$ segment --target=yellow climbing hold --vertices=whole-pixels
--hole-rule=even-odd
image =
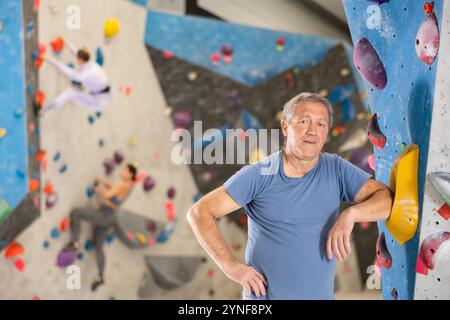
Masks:
[[[135,235],[137,240],[140,244],[145,244],[147,242],[146,239],[144,235],[140,233],[136,233]]]
[[[104,36],[107,38],[111,38],[117,35],[120,31],[120,21],[116,18],[108,18],[110,19],[106,20],[104,27]]]
[[[386,225],[388,229],[396,240],[402,245],[409,240],[414,237],[418,226],[419,212],[418,187],[418,172],[419,148],[416,144],[411,144],[401,153],[394,163],[391,170],[390,183],[391,189],[395,191],[395,198],[391,213]]]
[[[0,138],[2,138],[6,136],[7,132],[8,131],[4,128],[0,128]]]

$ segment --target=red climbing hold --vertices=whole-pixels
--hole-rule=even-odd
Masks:
[[[426,14],[431,15],[433,12],[434,6],[434,2],[429,2],[424,4],[424,9],[425,13],[428,13]]]
[[[61,232],[65,232],[67,229],[70,223],[70,219],[67,217],[63,219],[60,223],[60,230]]]
[[[173,221],[175,217],[175,207],[172,201],[167,201],[165,204],[165,210],[167,215],[168,221]]]
[[[9,259],[13,257],[16,257],[24,253],[24,249],[21,245],[16,242],[14,242],[10,244],[6,250],[4,255],[6,259]]]
[[[376,244],[376,252],[378,261],[381,266],[387,269],[389,269],[392,265],[392,258],[387,248],[384,232],[380,234]]]
[[[450,217],[450,207],[446,204],[444,204],[441,208],[437,210],[440,215],[446,220],[448,220]]]
[[[371,142],[376,148],[381,149],[385,146],[386,142],[386,137],[381,131],[379,127],[377,113],[375,113],[371,118],[371,119],[368,124],[367,130],[368,134],[368,137]]]
[[[53,185],[49,182],[47,182],[43,189],[43,192],[48,195],[50,195],[54,193],[54,189]]]
[[[50,46],[51,46],[54,53],[60,53],[64,48],[65,43],[63,38],[62,37],[58,37],[50,42]]]
[[[21,259],[17,259],[14,263],[15,267],[21,272],[23,272],[25,268],[25,264],[23,260]]]
[[[45,102],[45,100],[46,96],[44,92],[41,91],[37,91],[35,97],[35,101],[40,107],[44,106]]]

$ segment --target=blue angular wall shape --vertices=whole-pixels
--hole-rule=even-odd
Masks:
[[[337,39],[309,36],[242,26],[204,18],[185,16],[179,16],[156,12],[150,10],[148,13],[145,37],[145,44],[161,50],[171,51],[175,56],[247,85],[255,85],[294,66],[303,67],[309,67],[320,63],[330,49],[341,42]],[[229,64],[221,63],[217,66],[212,65],[210,58],[213,53],[220,53],[222,45],[229,45],[234,49],[233,62]],[[276,43],[279,38],[285,38],[285,50],[281,52],[276,50]]]
[[[383,150],[375,150],[376,164],[376,176],[377,180],[389,185],[389,179],[391,167],[394,161],[401,152],[402,143],[407,145],[414,143],[420,147],[419,172],[419,200],[422,208],[425,177],[433,103],[437,60],[430,66],[423,63],[416,55],[415,46],[417,31],[426,17],[423,6],[427,1],[392,0],[378,6],[381,15],[380,28],[369,29],[367,21],[372,22],[374,2],[358,0],[343,0],[353,40],[355,44],[363,37],[367,38],[373,45],[384,64],[388,79],[387,86],[382,90],[373,90],[366,82],[366,89],[371,112],[378,114],[380,128],[387,137],[387,143]],[[393,258],[393,263],[390,269],[382,269],[382,281],[383,299],[393,300],[392,291],[396,289],[399,300],[413,299],[415,280],[415,268],[419,242],[419,229],[412,240],[410,240],[401,247],[386,228],[384,221],[379,226],[380,233],[385,232],[388,250]],[[434,11],[440,24],[442,13],[442,1],[436,1]]]
[[[0,85],[0,128],[7,129],[7,135],[0,139],[0,198],[6,200],[12,208],[16,207],[28,192],[28,155],[26,126],[27,122],[25,108],[26,103],[25,96],[25,79],[24,44],[22,1],[0,1],[0,20],[2,27],[0,34]],[[23,115],[18,117],[15,110],[21,110]],[[25,176],[18,175],[18,170]]]

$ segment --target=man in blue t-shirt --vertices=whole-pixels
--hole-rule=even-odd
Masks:
[[[243,167],[221,187],[206,195],[189,210],[187,217],[200,244],[228,277],[243,286],[243,299],[334,299],[335,258],[339,261],[345,260],[351,251],[351,233],[355,223],[385,220],[389,217],[394,195],[386,186],[370,179],[370,175],[337,155],[321,152],[332,125],[332,108],[328,101],[315,94],[301,93],[286,104],[282,114],[281,128],[286,141],[282,150],[255,164]],[[215,220],[242,207],[246,209],[248,217],[248,241],[246,251],[246,264],[242,264],[234,258],[223,238]],[[355,204],[339,214],[341,201]]]

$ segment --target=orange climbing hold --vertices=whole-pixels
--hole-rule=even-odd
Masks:
[[[436,211],[446,220],[448,220],[450,217],[450,207],[446,204],[444,204],[441,208]]]
[[[24,253],[24,249],[21,245],[16,242],[12,242],[8,247],[4,255],[6,259],[10,259],[11,258],[16,257],[23,254]]]
[[[414,237],[417,229],[419,216],[418,183],[418,170],[419,148],[416,144],[411,144],[401,153],[394,163],[391,170],[390,183],[391,189],[395,191],[395,197],[394,202],[390,216],[386,224],[387,228],[398,242],[402,245],[409,240]]]
[[[54,193],[54,189],[53,185],[49,182],[47,182],[43,189],[43,192],[48,195],[50,195]]]
[[[40,182],[39,184],[39,180],[35,179],[33,179],[29,181],[29,192],[32,193],[36,192],[39,188]]]
[[[41,91],[37,91],[35,97],[35,101],[38,105],[42,107],[43,105],[44,107],[46,97],[45,93]]]

